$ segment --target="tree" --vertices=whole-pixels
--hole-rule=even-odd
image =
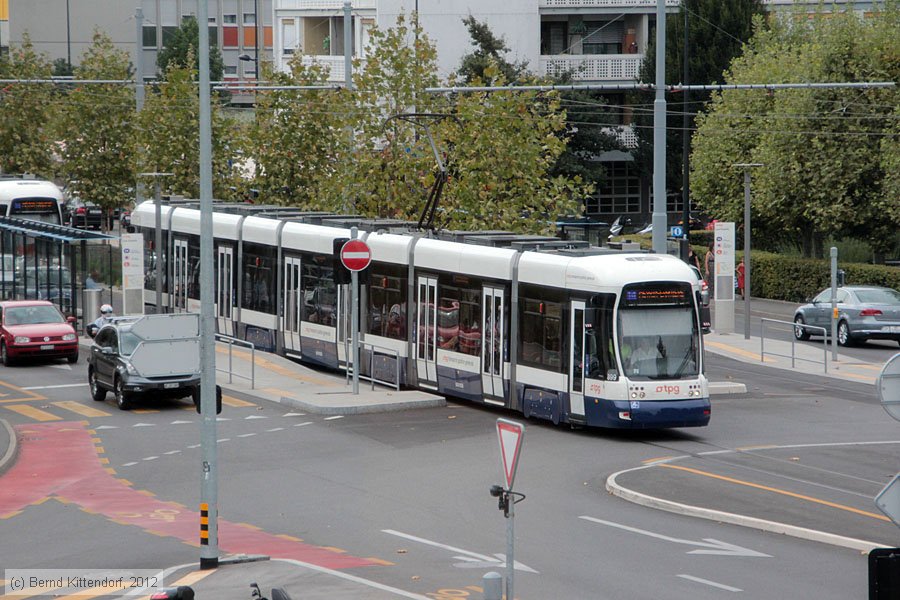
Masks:
[[[787,239],[799,241],[804,256],[821,256],[825,237],[865,236],[876,252],[884,252],[897,226],[898,202],[887,190],[891,178],[884,175],[883,141],[895,125],[893,113],[900,100],[897,90],[805,89],[766,91],[734,90],[715,95],[708,113],[699,119],[693,154],[693,190],[698,202],[717,217],[736,220],[742,203],[739,172],[727,177],[733,163],[753,161],[765,164],[753,174],[754,237],[764,243]],[[726,80],[731,83],[827,82],[897,80],[900,75],[900,39],[895,35],[900,18],[896,4],[862,18],[850,12],[826,15],[774,25],[770,31],[758,31],[743,57],[733,62]]]
[[[173,176],[160,178],[161,189],[169,193],[199,198],[199,97],[196,83],[197,71],[191,66],[182,66],[172,61],[167,69],[164,80],[157,89],[148,94],[143,108],[138,118],[137,145],[136,149],[140,172],[167,172]],[[239,178],[232,166],[232,161],[240,144],[237,124],[225,116],[220,105],[211,103],[212,181],[214,197],[221,199],[236,199],[239,195]],[[186,64],[193,65],[193,49],[189,49]]]
[[[494,64],[495,69],[491,71],[496,73],[508,82],[517,82],[520,77],[528,76],[528,61],[510,62],[503,56],[510,50],[503,39],[495,36],[486,22],[479,22],[471,14],[462,21],[467,28],[475,50],[463,56],[457,74],[467,86],[477,79],[487,85],[492,85],[492,80],[486,75],[486,71]]]
[[[335,165],[347,155],[346,131],[342,128],[341,99],[345,91],[322,89],[303,90],[277,90],[257,92],[256,121],[248,138],[256,169],[254,185],[267,202],[296,206],[306,209],[335,210],[340,206],[327,201],[329,193],[323,192],[336,169]],[[319,64],[304,65],[302,54],[295,54],[289,64],[289,73],[266,73],[266,79],[276,86],[325,86],[327,79],[327,69]],[[336,189],[331,195],[333,200],[340,193]]]
[[[764,14],[762,0],[682,0],[678,14],[666,15],[666,57],[665,62],[666,84],[670,85],[684,82],[684,50],[685,12],[688,17],[689,70],[688,82],[692,84],[710,84],[722,82],[724,73],[732,59],[741,53],[743,44],[753,35],[753,17]],[[681,190],[683,186],[683,145],[682,116],[686,110],[689,115],[689,131],[693,131],[696,114],[700,113],[710,97],[709,92],[690,92],[689,104],[685,105],[681,94],[667,94],[667,131],[666,140],[667,190]],[[647,174],[653,172],[653,117],[650,109],[635,112],[635,125],[638,138],[638,160]],[[649,83],[656,82],[656,41],[654,33],[650,38],[640,72],[640,80]],[[634,94],[635,104],[651,106],[654,100],[654,91]]]
[[[157,66],[161,74],[165,74],[172,63],[181,67],[191,66],[195,73],[199,73],[199,27],[195,17],[189,16],[184,19],[180,27],[172,33],[157,57]],[[211,37],[209,53],[209,71],[210,81],[221,81],[224,71],[224,63],[221,52],[215,45],[215,39]]]
[[[133,141],[134,137],[135,101],[133,87],[112,83],[108,84],[78,84],[69,92],[58,122],[58,134],[62,148],[62,173],[75,194],[84,200],[94,202],[106,210],[121,206],[130,194],[135,180]],[[126,80],[132,77],[128,54],[116,48],[108,36],[95,31],[92,44],[81,57],[80,65],[75,70],[76,79]]]
[[[71,76],[74,74],[74,70],[66,58],[58,58],[53,61],[52,71],[53,77],[64,77]]]
[[[53,138],[50,128],[57,105],[52,84],[21,83],[17,84],[5,84],[0,91],[0,172],[13,173],[39,173],[49,177],[53,169]],[[51,73],[51,66],[46,56],[36,53],[26,32],[21,46],[10,48],[9,54],[0,56],[0,77],[7,79],[47,79]]]

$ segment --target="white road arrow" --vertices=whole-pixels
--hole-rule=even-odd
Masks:
[[[763,553],[711,538],[705,538],[701,541],[684,540],[608,521],[587,516],[581,516],[578,518],[588,521],[613,527],[670,542],[680,544],[701,547],[686,553],[691,554],[700,554],[734,556],[755,557],[772,557]]]
[[[473,568],[477,567],[484,568],[488,567],[493,568],[498,568],[505,567],[506,563],[504,554],[497,554],[494,556],[490,556],[458,548],[438,542],[415,536],[394,530],[387,529],[382,531],[389,534],[435,547],[441,548],[459,554],[454,559],[464,561],[453,565],[462,568]],[[514,564],[515,570],[533,573],[539,572],[515,560]]]

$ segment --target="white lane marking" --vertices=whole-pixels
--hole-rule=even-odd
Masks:
[[[192,449],[200,447],[201,444],[193,444],[195,445],[191,445],[187,446],[187,448]]]
[[[274,432],[283,430],[285,428],[279,427],[275,428],[273,428],[265,431],[269,432]]]
[[[131,426],[135,428],[140,427],[150,427],[155,426],[155,424],[143,423],[136,423],[138,424],[134,424]]]
[[[711,538],[705,538],[701,541],[684,540],[648,531],[625,525],[587,516],[579,516],[580,519],[621,529],[627,531],[674,543],[701,547],[691,551],[687,554],[705,554],[754,557],[772,557],[769,555]]]
[[[216,419],[217,422],[226,421],[228,421],[232,420],[230,418],[218,417]]]
[[[305,413],[298,413],[290,412],[283,415],[284,417],[299,416],[305,416]]]
[[[399,596],[416,600],[429,600],[428,597],[389,586],[353,575],[293,559],[274,559],[299,566],[308,568],[312,570],[324,573],[386,592],[392,593]]]
[[[27,390],[35,390],[52,389],[56,389],[76,387],[82,387],[87,385],[86,381],[85,383],[67,384],[54,385],[46,386],[36,386],[24,387],[20,389]]]
[[[170,424],[174,425],[183,424],[192,424],[193,422],[194,421],[189,421],[177,420],[170,423]]]
[[[447,550],[457,554],[453,558],[465,562],[455,564],[454,566],[463,568],[474,567],[504,567],[506,563],[505,554],[497,554],[494,556],[490,556],[458,548],[438,542],[415,536],[394,530],[386,529],[381,532],[393,535],[413,541]],[[514,569],[532,573],[537,573],[539,572],[517,561],[514,561]]]
[[[171,455],[176,454],[181,452],[181,450],[172,450],[174,451],[170,451],[163,453],[166,455]]]
[[[125,463],[122,465],[123,467],[132,466],[138,464],[137,462],[128,462],[130,463]]]
[[[309,425],[313,423],[311,422],[303,422],[301,423],[295,424],[294,427],[299,427]]]
[[[223,438],[221,439],[217,439],[217,443],[221,443],[225,442],[230,441],[230,438]]]
[[[689,575],[685,574],[679,574],[678,577],[688,580],[707,585],[727,591],[736,592],[741,592],[744,590],[741,589],[718,583],[712,581]]]
[[[263,416],[255,415],[252,415],[245,417],[245,420],[260,419],[266,419],[269,417]]]
[[[56,368],[66,370],[70,370],[71,372],[72,368],[71,365],[67,364],[54,364],[52,365],[48,365],[52,367],[52,368]]]
[[[116,429],[119,427],[115,426],[101,425],[102,426],[94,427],[95,430],[98,430]]]
[[[249,437],[257,435],[256,433],[247,433],[245,434],[240,434],[236,437],[242,438]]]
[[[326,420],[326,421],[330,420],[334,420],[343,418],[343,415],[336,415],[334,416],[326,417],[322,420]]]
[[[150,461],[155,460],[160,457],[156,456],[149,456],[151,457],[146,457],[141,460],[146,461]]]

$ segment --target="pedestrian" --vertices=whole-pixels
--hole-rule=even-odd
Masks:
[[[113,307],[109,304],[103,304],[100,308],[100,316],[89,326],[88,331],[89,334],[92,338],[97,332],[101,328],[112,320],[114,316],[114,312]]]
[[[744,298],[745,267],[743,258],[741,260],[736,269],[737,275],[737,285],[738,291],[742,299]]]
[[[703,274],[699,260],[699,259],[693,249],[689,244],[688,247],[688,264],[695,267],[699,273]]]
[[[715,272],[715,260],[714,245],[713,243],[709,243],[707,252],[704,261],[704,271],[709,290],[710,298],[714,298]]]
[[[99,275],[96,270],[92,270],[86,279],[84,284],[85,289],[101,289],[101,286],[97,282]]]

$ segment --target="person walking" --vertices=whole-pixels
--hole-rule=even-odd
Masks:
[[[742,258],[736,269],[736,276],[738,292],[743,300],[744,296],[745,269],[745,267],[743,259]]]
[[[715,278],[715,260],[714,245],[713,243],[709,243],[707,252],[704,261],[704,272],[708,286],[711,300],[715,298],[714,292]]]

